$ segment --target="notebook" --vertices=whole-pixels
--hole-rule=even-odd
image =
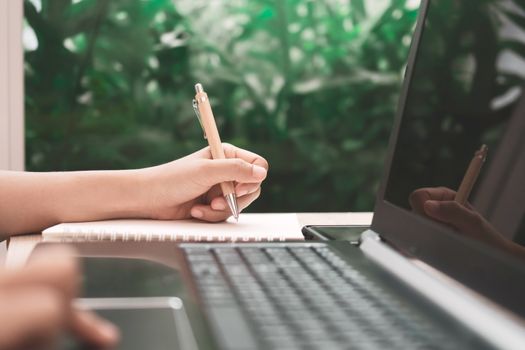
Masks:
[[[122,241],[175,241],[208,242],[217,241],[221,242],[252,241],[273,241],[304,240],[296,214],[280,214],[242,214],[237,223],[233,217],[222,223],[210,223],[194,220],[175,220],[171,221],[153,220],[110,220],[90,222],[63,223],[50,227],[42,232],[45,241],[95,241],[99,240]]]

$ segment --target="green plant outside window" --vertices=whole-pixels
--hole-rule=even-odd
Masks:
[[[26,125],[27,169],[33,171],[134,168],[153,165],[183,156],[207,145],[191,107],[194,83],[201,82],[209,94],[223,141],[257,152],[269,160],[271,168],[261,197],[249,210],[258,212],[345,211],[371,210],[379,182],[419,2],[412,0],[335,0],[317,1],[295,0],[178,1],[164,0],[98,0],[26,0],[24,38],[25,49]]]

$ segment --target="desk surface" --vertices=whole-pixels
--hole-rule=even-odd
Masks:
[[[301,226],[308,225],[368,225],[371,223],[373,214],[369,212],[355,213],[348,212],[344,213],[297,213],[296,215]],[[41,235],[25,235],[23,236],[16,236],[11,238],[5,261],[5,266],[8,268],[13,268],[23,266],[34,248],[42,239]]]

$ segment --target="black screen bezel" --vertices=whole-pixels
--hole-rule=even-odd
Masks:
[[[522,261],[504,254],[479,242],[464,238],[441,225],[416,215],[409,211],[385,200],[385,193],[389,179],[391,166],[397,142],[402,118],[405,111],[407,99],[430,2],[436,0],[422,0],[418,20],[414,34],[403,85],[389,143],[387,156],[381,184],[376,199],[372,229],[379,234],[385,240],[403,252],[421,260],[519,315],[525,317],[525,265]]]

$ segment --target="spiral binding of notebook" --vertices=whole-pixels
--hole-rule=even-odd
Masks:
[[[167,241],[190,242],[260,242],[294,240],[299,240],[303,239],[295,214],[243,214],[239,222],[228,221],[223,223],[213,224],[192,220],[163,221],[157,220],[112,220],[92,222],[72,223],[65,223],[53,226],[43,231],[43,236],[46,241],[76,242],[81,241],[141,241],[150,242]]]
[[[286,241],[287,237],[284,235],[261,237],[260,235],[243,235],[243,237],[231,237],[225,234],[217,236],[204,233],[202,234],[177,234],[167,233],[163,234],[142,232],[104,232],[87,230],[85,231],[65,231],[61,234],[45,234],[44,238],[48,241],[75,242],[86,241],[111,241],[115,242],[122,241],[161,242],[167,241],[190,242],[263,242]]]

